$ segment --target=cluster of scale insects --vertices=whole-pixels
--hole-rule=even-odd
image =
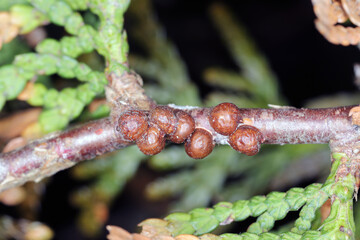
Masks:
[[[159,153],[164,149],[166,140],[179,144],[184,142],[186,152],[191,158],[200,159],[209,155],[215,147],[215,143],[213,134],[204,128],[196,127],[196,121],[190,114],[183,110],[171,108],[167,106],[158,106],[149,111],[133,110],[128,110],[119,117],[117,131],[121,133],[124,138],[129,141],[135,141],[139,149],[146,155],[154,155]],[[241,118],[240,109],[235,105],[231,103],[221,103],[212,109],[208,117],[208,120],[212,128],[218,133],[228,137],[228,142],[233,149],[247,155],[252,156],[259,152],[261,143],[263,143],[264,139],[260,131],[254,126],[243,124],[243,119]]]

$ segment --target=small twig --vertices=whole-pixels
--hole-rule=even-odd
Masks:
[[[68,168],[80,161],[94,158],[96,156],[125,147],[131,144],[130,142],[123,140],[121,136],[116,134],[115,130],[109,118],[106,118],[88,123],[61,133],[52,134],[42,139],[37,140],[20,149],[0,155],[0,191],[16,186],[20,185],[28,181],[38,181],[45,177],[50,176],[61,170]]]
[[[53,134],[43,139],[37,140],[20,149],[0,155],[0,191],[23,184],[28,181],[38,181],[43,178],[54,174],[59,171],[70,167],[80,161],[90,159],[102,154],[129,146],[132,142],[124,140],[121,134],[116,131],[116,121],[111,121],[109,117],[100,120],[94,121],[66,131],[62,133]],[[327,143],[331,141],[333,146],[340,146],[359,137],[358,128],[352,124],[349,112],[352,106],[322,109],[240,109],[242,117],[248,119],[250,123],[261,131],[265,139],[265,144],[278,144]],[[192,115],[196,122],[196,127],[204,128],[213,133],[215,144],[227,144],[228,137],[216,133],[209,124],[208,116],[211,108],[177,107],[172,105],[173,108],[180,108]]]

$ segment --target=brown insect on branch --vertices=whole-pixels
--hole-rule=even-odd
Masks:
[[[72,166],[78,162],[134,144],[133,140],[128,140],[119,129],[119,122],[111,119],[118,120],[128,109],[123,112],[118,112],[110,117],[88,123],[61,133],[50,135],[43,139],[37,140],[24,147],[0,156],[0,191],[25,183],[29,181],[37,181],[45,177]],[[265,144],[276,144],[327,143],[331,142],[334,147],[342,146],[348,142],[357,142],[359,137],[359,130],[352,122],[349,113],[353,106],[322,109],[297,109],[293,108],[267,109],[239,109],[238,112],[242,119],[246,119],[246,123],[259,130],[262,136],[261,142]],[[210,123],[209,118],[213,108],[180,107],[171,105],[168,108],[175,112],[180,110],[190,115],[195,120],[195,129],[202,129],[210,134],[214,144],[228,144],[229,137],[216,132]],[[149,110],[140,110],[148,116]],[[158,141],[155,137],[148,141]],[[245,126],[241,122],[239,126]]]
[[[318,144],[329,143],[333,149],[347,146],[343,152],[356,150],[359,137],[358,127],[352,122],[352,118],[357,119],[357,112],[351,111],[354,106],[320,109],[305,109],[285,108],[263,109],[246,109],[240,108],[230,103],[223,103],[213,108],[185,107],[172,105],[166,106],[159,106],[143,92],[141,77],[132,72],[126,72],[121,75],[111,72],[107,72],[108,85],[106,89],[106,98],[112,110],[110,117],[88,123],[60,133],[52,134],[42,139],[36,140],[22,148],[0,155],[0,191],[23,184],[28,181],[38,181],[59,171],[68,168],[81,161],[88,159],[135,144],[147,155],[158,154],[165,146],[165,140],[179,144],[185,141],[185,150],[192,158],[204,158],[211,153],[216,144],[225,144],[244,154],[253,155],[259,151],[261,144],[300,144],[313,143]],[[335,1],[313,0],[314,9],[321,23],[327,26],[332,26],[349,18],[353,21],[343,2]],[[343,44],[347,42],[339,37],[338,42]],[[354,161],[354,171],[357,171],[357,161]],[[346,40],[352,44],[359,40]],[[346,145],[351,142],[351,148]],[[127,63],[123,65],[128,68]]]

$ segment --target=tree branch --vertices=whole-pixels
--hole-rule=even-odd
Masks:
[[[59,171],[70,167],[74,165],[79,161],[91,159],[96,156],[122,148],[132,144],[128,141],[123,140],[121,136],[116,135],[115,129],[111,123],[110,118],[106,118],[99,120],[90,122],[75,128],[59,133],[51,134],[42,139],[36,140],[24,147],[1,155],[0,158],[0,191],[16,186],[20,185],[28,181],[39,181],[43,178],[54,174]]]
[[[91,122],[63,132],[49,135],[45,138],[34,141],[22,148],[0,155],[0,191],[23,184],[28,181],[38,181],[45,177],[50,176],[61,170],[68,168],[83,160],[91,159],[96,156],[132,145],[134,143],[124,139],[121,133],[117,131],[117,122],[114,116]],[[321,109],[299,109],[291,108],[269,109],[240,109],[244,124],[252,125],[260,130],[265,139],[265,144],[297,144],[312,143],[319,144],[332,142],[336,146],[342,145],[359,137],[359,131],[357,126],[353,125],[349,113],[353,106]],[[228,144],[228,137],[219,134],[211,127],[208,118],[211,108],[198,108],[170,105],[170,107],[184,110],[194,118],[197,127],[206,129],[212,133],[216,144]]]
[[[308,143],[318,144],[327,143],[331,140],[342,139],[345,134],[358,135],[359,133],[354,125],[352,125],[351,119],[349,116],[349,112],[353,106],[346,106],[348,107],[343,107],[319,109],[298,109],[292,108],[286,109],[242,109],[241,112],[243,118],[248,118],[253,120],[253,125],[261,131],[265,138],[265,143],[270,144],[301,144]]]

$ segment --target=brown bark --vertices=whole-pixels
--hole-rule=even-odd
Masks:
[[[23,184],[28,181],[37,181],[43,178],[54,174],[59,171],[70,167],[80,161],[90,159],[102,154],[129,146],[134,143],[125,140],[117,130],[116,121],[110,120],[115,118],[114,114],[111,118],[106,118],[88,123],[64,132],[50,135],[43,139],[37,140],[22,148],[0,155],[0,191]],[[349,116],[349,111],[353,106],[322,109],[298,109],[292,108],[270,109],[240,109],[242,118],[246,124],[252,125],[259,129],[265,138],[265,144],[299,144],[314,143],[318,144],[336,142],[338,146],[348,141],[358,140],[359,136],[358,127],[353,125]],[[171,106],[188,112],[195,119],[196,127],[204,128],[213,133],[215,144],[227,144],[228,137],[218,134],[211,128],[208,118],[211,108],[196,108]]]
[[[125,147],[131,144],[129,141],[125,141],[120,135],[117,135],[114,127],[109,118],[105,118],[100,120],[91,122],[63,132],[49,135],[42,139],[34,141],[22,148],[0,155],[0,191],[22,184],[28,181],[38,181],[47,176],[50,176],[63,169],[69,168],[78,162],[84,160],[91,159],[99,155]]]

